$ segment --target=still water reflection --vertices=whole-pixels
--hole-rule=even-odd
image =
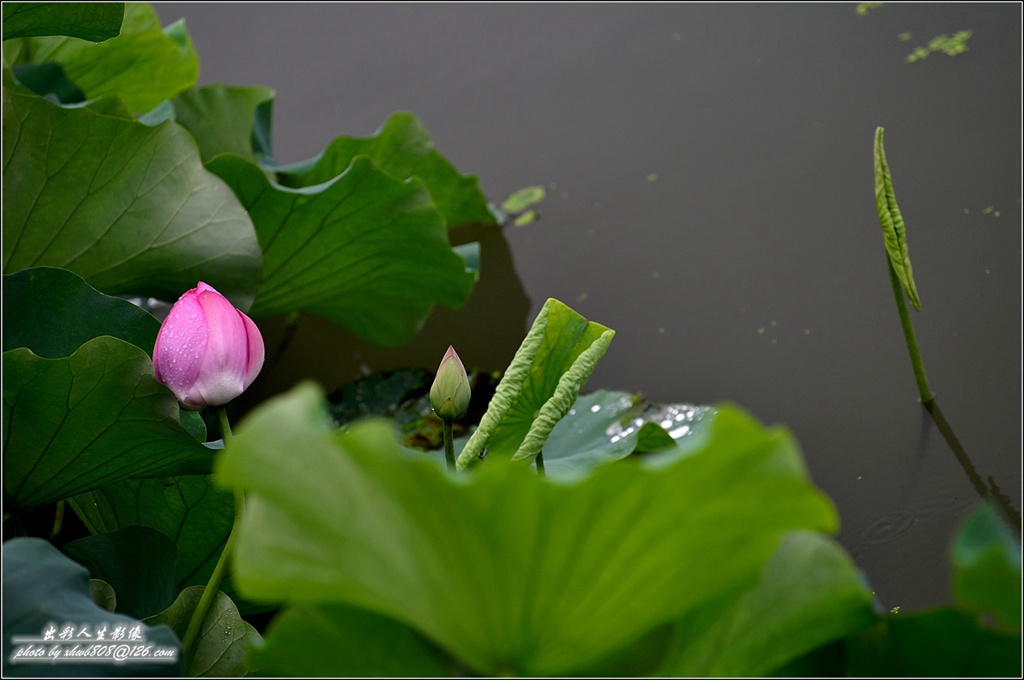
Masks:
[[[548,192],[535,223],[484,236],[481,286],[463,313],[437,313],[417,343],[397,351],[369,348],[320,320],[303,317],[280,368],[257,383],[266,394],[285,389],[284,376],[312,375],[332,387],[366,370],[409,363],[431,369],[451,341],[467,365],[502,368],[545,299],[554,296],[619,333],[587,387],[640,391],[654,401],[708,403],[733,400],[767,422],[784,422],[800,441],[814,479],[837,503],[843,523],[839,538],[867,573],[884,604],[908,611],[948,600],[947,547],[955,526],[976,503],[977,490],[918,400],[888,281],[873,199],[871,138],[882,124],[923,306],[913,319],[932,387],[981,481],[993,480],[1015,509],[1021,507],[1021,8],[1015,4],[896,4],[857,15],[852,4],[462,5],[289,5],[164,4],[156,6],[165,22],[185,16],[202,60],[201,83],[266,84],[277,90],[274,131],[278,161],[312,157],[337,134],[370,135],[395,109],[416,112],[456,168],[479,175],[484,191],[496,202],[523,186],[543,184]],[[908,64],[906,57],[936,36],[972,30],[965,53],[938,53]],[[268,346],[281,330],[267,324]],[[307,362],[328,352],[328,365]]]

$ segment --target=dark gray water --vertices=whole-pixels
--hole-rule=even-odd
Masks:
[[[200,84],[266,85],[275,88],[274,149],[281,163],[313,156],[337,135],[369,136],[395,110],[413,111],[457,169],[478,175],[487,197],[496,202],[525,185],[546,185],[541,221],[485,239],[482,283],[463,313],[437,315],[414,346],[397,351],[368,350],[325,322],[304,317],[282,363],[260,381],[266,394],[288,388],[295,376],[314,375],[331,388],[352,378],[359,366],[419,365],[433,369],[450,340],[468,365],[500,369],[546,298],[555,297],[619,333],[587,387],[642,391],[651,401],[737,402],[766,422],[786,423],[801,442],[813,479],[835,500],[842,518],[841,540],[867,574],[885,605],[908,611],[949,600],[948,541],[979,496],[963,467],[920,405],[891,292],[873,199],[872,144],[875,127],[881,124],[924,310],[912,316],[933,391],[982,482],[994,481],[1018,511],[1021,506],[1021,8],[1019,4],[890,4],[858,17],[853,4],[461,5],[164,4],[156,6],[165,24],[184,16],[202,61]],[[905,63],[905,57],[934,36],[972,30],[966,53]],[[279,325],[265,324],[268,347],[280,336]]]

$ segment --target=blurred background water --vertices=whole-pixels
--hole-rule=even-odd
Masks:
[[[854,4],[156,4],[164,24],[184,17],[201,59],[200,84],[267,85],[275,90],[273,142],[276,160],[287,163],[314,156],[338,135],[369,136],[397,109],[420,117],[441,152],[462,172],[476,174],[492,203],[530,184],[548,189],[539,220],[526,226],[457,235],[483,241],[482,282],[462,312],[438,311],[413,345],[395,350],[373,349],[318,318],[303,316],[281,362],[256,384],[261,397],[289,388],[296,377],[315,376],[330,390],[368,370],[410,365],[433,369],[451,341],[468,367],[503,369],[546,297],[557,297],[585,316],[618,330],[616,339],[586,387],[640,391],[653,402],[738,403],[766,423],[783,423],[796,434],[815,482],[836,501],[843,523],[838,538],[857,560],[885,605],[909,611],[949,601],[948,546],[958,524],[979,500],[968,474],[920,404],[891,293],[873,195],[872,145],[875,127],[884,125],[887,155],[904,218],[923,312],[912,316],[932,388],[979,481],[996,485],[1018,512],[1021,506],[1021,6],[1017,4],[892,4],[858,14]],[[966,52],[906,61],[916,48],[969,29]],[[281,339],[281,322],[262,322],[269,348]]]

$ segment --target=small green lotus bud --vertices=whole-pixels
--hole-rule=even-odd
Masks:
[[[442,420],[453,421],[464,415],[468,408],[471,395],[470,386],[465,368],[453,347],[450,345],[440,364],[430,391],[430,402],[433,409]]]

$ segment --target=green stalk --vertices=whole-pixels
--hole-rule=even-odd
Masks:
[[[456,471],[456,464],[454,452],[454,447],[452,429],[452,421],[443,419],[443,435],[445,455],[447,469],[451,472]]]
[[[65,512],[65,500],[59,500],[56,505],[54,520],[50,536],[51,539],[55,538],[61,531]]]
[[[914,332],[901,285],[890,259],[887,256],[887,266],[899,315],[919,392],[922,404],[926,405],[934,398],[930,390]]]
[[[192,615],[182,641],[183,652],[187,667],[194,653],[196,641],[202,629],[202,625],[219,591],[220,585],[227,571],[230,556],[241,522],[244,506],[244,499],[240,492],[235,494],[235,514],[231,531],[216,565],[195,609]],[[224,407],[219,407],[218,411],[225,448],[230,444],[232,434],[229,421]]]

